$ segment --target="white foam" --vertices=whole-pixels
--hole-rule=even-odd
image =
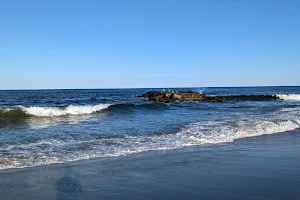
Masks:
[[[29,167],[49,164],[70,162],[72,161],[104,157],[112,157],[121,156],[149,151],[166,150],[174,149],[191,146],[204,145],[210,145],[220,143],[232,142],[238,139],[263,135],[280,133],[294,130],[300,128],[300,110],[295,108],[291,109],[287,109],[282,112],[282,110],[262,116],[256,115],[251,115],[244,118],[239,118],[239,121],[236,121],[236,116],[228,117],[217,120],[203,121],[191,124],[185,127],[180,131],[174,134],[152,135],[129,135],[117,137],[85,140],[70,138],[67,140],[60,140],[57,138],[45,139],[26,144],[17,144],[4,146],[0,147],[0,151],[10,152],[0,159],[0,169],[17,168]]]
[[[198,145],[207,145],[231,142],[238,139],[276,133],[289,131],[300,128],[300,121],[298,117],[294,120],[272,121],[263,121],[263,120],[243,122],[232,125],[228,125],[226,122],[218,124],[217,128],[212,125],[211,121],[207,122],[202,122],[191,124],[175,134],[170,134],[146,136],[145,135],[110,138],[95,139],[82,141],[83,140],[71,140],[65,141],[54,139],[43,140],[28,144],[12,145],[0,149],[10,152],[9,158],[3,158],[2,165],[0,162],[0,169],[29,167],[34,166],[58,163],[62,163],[80,160],[103,157],[112,157],[121,156],[149,151],[166,150]],[[20,154],[25,156],[20,159]],[[67,150],[72,148],[72,151]]]
[[[296,107],[294,108],[282,108],[281,111],[286,112],[293,112],[300,111],[300,107]]]
[[[20,106],[21,109],[26,113],[33,116],[44,117],[60,116],[69,115],[78,115],[89,114],[100,111],[104,109],[106,109],[111,105],[109,104],[97,104],[99,105],[79,106],[70,105],[64,108],[54,107],[26,107]]]
[[[290,101],[300,101],[300,94],[277,94],[276,96],[281,99],[283,100]]]
[[[207,88],[196,88],[198,93],[201,94],[203,94],[206,89]]]

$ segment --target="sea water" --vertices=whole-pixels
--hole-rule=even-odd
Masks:
[[[171,90],[191,90],[214,96],[219,95],[228,97],[225,103],[187,102],[159,103],[136,97],[150,90],[161,90],[170,88],[148,89],[109,89],[75,90],[38,90],[0,91],[0,169],[18,168],[29,167],[96,158],[124,156],[151,151],[166,151],[174,149],[187,148],[194,146],[203,146],[234,142],[238,139],[285,132],[300,128],[300,87],[224,87],[222,88],[171,88]],[[277,98],[252,98],[252,95],[270,95]]]

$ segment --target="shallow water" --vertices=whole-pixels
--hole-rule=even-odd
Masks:
[[[267,101],[252,101],[248,98],[230,99],[224,103],[184,102],[178,102],[167,104],[151,102],[135,97],[151,89],[70,90],[0,91],[0,169],[29,167],[103,157],[114,157],[152,151],[178,149],[191,146],[204,146],[227,142],[233,142],[237,139],[262,135],[280,133],[298,129],[300,125],[300,87],[250,87],[248,88],[191,88],[179,89],[173,88],[172,90],[190,90],[202,92],[208,95],[276,95],[277,100]]]
[[[95,159],[52,165],[19,169],[0,170],[0,200],[13,199],[29,199],[33,200],[44,199],[55,199],[59,200],[74,199],[204,199],[216,200],[221,199],[242,200],[298,200],[300,196],[299,188],[300,184],[300,159],[299,155],[300,149],[300,131],[294,131],[279,134],[241,139],[231,143],[225,143],[208,146],[197,146],[167,151],[155,151],[125,156],[110,158]]]

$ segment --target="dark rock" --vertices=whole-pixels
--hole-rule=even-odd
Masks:
[[[225,102],[225,97],[220,97],[216,96],[214,97],[210,96],[206,96],[205,101],[208,102]]]
[[[207,96],[204,94],[200,94],[189,90],[187,91],[150,91],[146,93],[139,96],[137,97],[142,97],[152,101],[168,103],[168,102],[181,101],[181,102],[186,101],[195,101],[214,102],[225,102],[225,98],[223,97],[217,97]]]

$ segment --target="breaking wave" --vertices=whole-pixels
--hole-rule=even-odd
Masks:
[[[300,94],[277,94],[276,96],[281,99],[283,100],[290,101],[300,101]]]
[[[235,95],[221,96],[219,97],[223,97],[227,100],[232,101],[274,101],[278,100],[293,101],[300,101],[300,94],[277,94],[273,95],[269,94],[264,94],[266,95]]]
[[[29,107],[19,106],[4,108],[0,108],[0,118],[20,118],[32,116],[35,117],[53,117],[71,115],[82,115],[95,113],[105,109],[109,109],[109,111],[115,111],[135,109],[145,109],[160,110],[168,108],[167,104],[151,103],[146,103],[144,104],[104,104],[92,105],[82,106],[76,105],[71,105],[64,107],[39,107],[35,106]]]
[[[34,106],[30,107],[19,106],[15,107],[5,108],[0,109],[0,117],[15,117],[15,118],[19,117],[19,118],[28,116],[45,117],[65,116],[66,115],[80,115],[89,114],[101,111],[101,110],[106,109],[111,105],[109,104],[100,104],[96,105],[80,106],[70,105],[66,107],[38,107]]]
[[[0,108],[0,118],[20,118],[32,116],[39,117],[51,117],[71,115],[79,115],[90,114],[101,111],[101,110],[108,109],[112,111],[116,111],[130,109],[165,109],[169,107],[165,104],[153,103],[144,103],[142,104],[108,104],[86,105],[71,105],[64,107],[42,107],[34,106],[28,107],[22,106],[4,107]],[[300,101],[300,94],[278,94],[274,95],[235,95],[221,96],[225,97],[226,101],[274,101],[278,100],[289,101]]]
[[[295,109],[291,110],[284,110],[285,112],[274,113],[273,117],[264,118],[254,117],[237,120],[229,118],[218,121],[204,121],[187,125],[176,133],[147,135],[116,135],[113,137],[103,137],[86,140],[78,140],[74,139],[66,140],[61,140],[57,138],[49,139],[44,139],[30,143],[24,144],[11,144],[0,147],[0,152],[9,152],[7,158],[4,153],[0,161],[0,169],[17,168],[29,167],[43,165],[58,163],[63,163],[80,160],[104,157],[114,157],[121,156],[149,151],[166,150],[176,149],[184,147],[203,145],[208,145],[231,142],[238,139],[263,135],[279,133],[290,131],[300,128],[300,110]]]

